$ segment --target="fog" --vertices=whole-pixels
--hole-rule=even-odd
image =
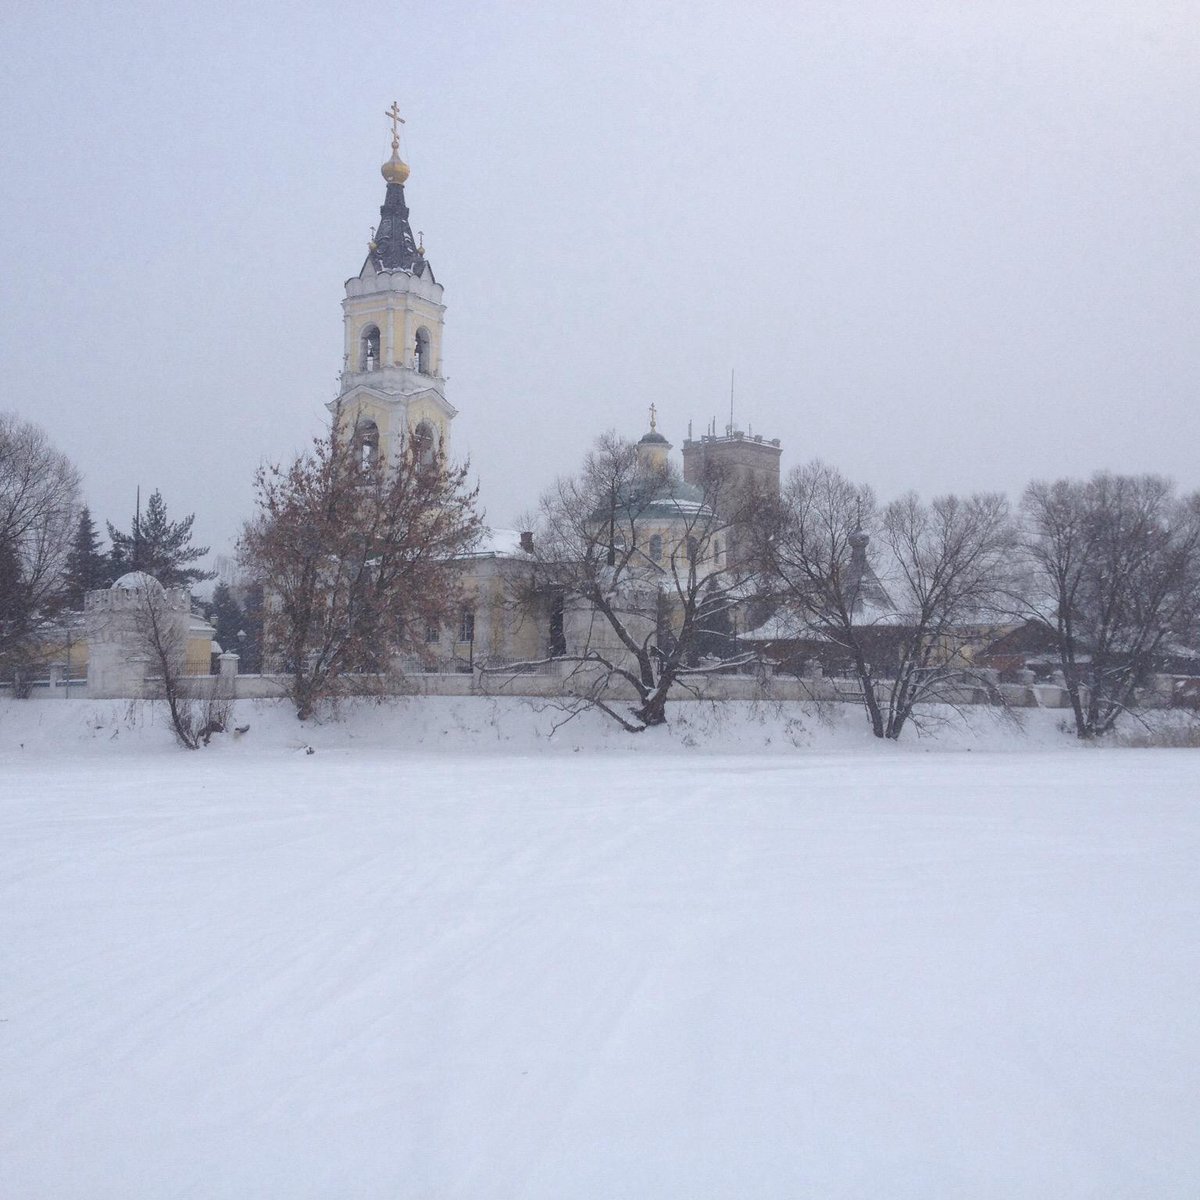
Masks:
[[[785,470],[819,454],[881,493],[1020,488],[1033,476],[1156,470],[1198,487],[1200,348],[1200,24],[1191,3],[824,3],[532,5],[528,4],[7,6],[1,214],[5,407],[39,423],[81,467],[93,515],[128,527],[136,489],[161,488],[173,517],[195,511],[197,540],[227,552],[251,506],[255,467],[291,456],[322,430],[342,362],[341,285],[360,268],[383,195],[392,99],[406,117],[402,153],[412,170],[406,197],[448,304],[445,355],[457,455],[469,455],[492,523],[506,526],[607,427],[639,437],[652,401],[672,443],[728,415],[733,368],[737,424],[782,441]]]

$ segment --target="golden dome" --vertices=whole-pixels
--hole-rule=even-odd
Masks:
[[[394,146],[391,158],[381,168],[381,173],[388,183],[403,185],[409,177],[410,170],[407,164],[402,161],[398,155],[398,151]]]

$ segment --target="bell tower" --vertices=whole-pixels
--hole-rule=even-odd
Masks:
[[[353,437],[365,461],[381,455],[386,463],[395,462],[411,440],[425,454],[450,453],[450,427],[457,410],[446,400],[442,358],[444,318],[443,289],[435,278],[422,243],[413,237],[404,187],[411,171],[399,154],[399,125],[404,124],[395,101],[386,115],[392,123],[391,158],[380,168],[386,183],[385,199],[360,272],[345,283],[344,316],[345,350],[339,396],[327,406],[342,426],[343,435]]]

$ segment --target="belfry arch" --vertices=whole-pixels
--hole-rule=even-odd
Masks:
[[[416,369],[421,375],[433,375],[431,334],[428,328],[423,326],[417,329],[415,336],[415,363]]]
[[[380,331],[377,325],[372,324],[364,328],[360,340],[360,349],[359,358],[360,370],[367,372],[377,370],[380,364],[380,348],[381,342]]]
[[[368,418],[362,418],[356,423],[354,436],[355,456],[358,466],[363,469],[372,469],[379,459],[380,434],[376,422]]]

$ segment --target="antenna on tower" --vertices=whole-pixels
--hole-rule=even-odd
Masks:
[[[735,379],[735,370],[731,366],[730,403],[730,411],[729,434],[732,435],[735,430],[734,407]]]

